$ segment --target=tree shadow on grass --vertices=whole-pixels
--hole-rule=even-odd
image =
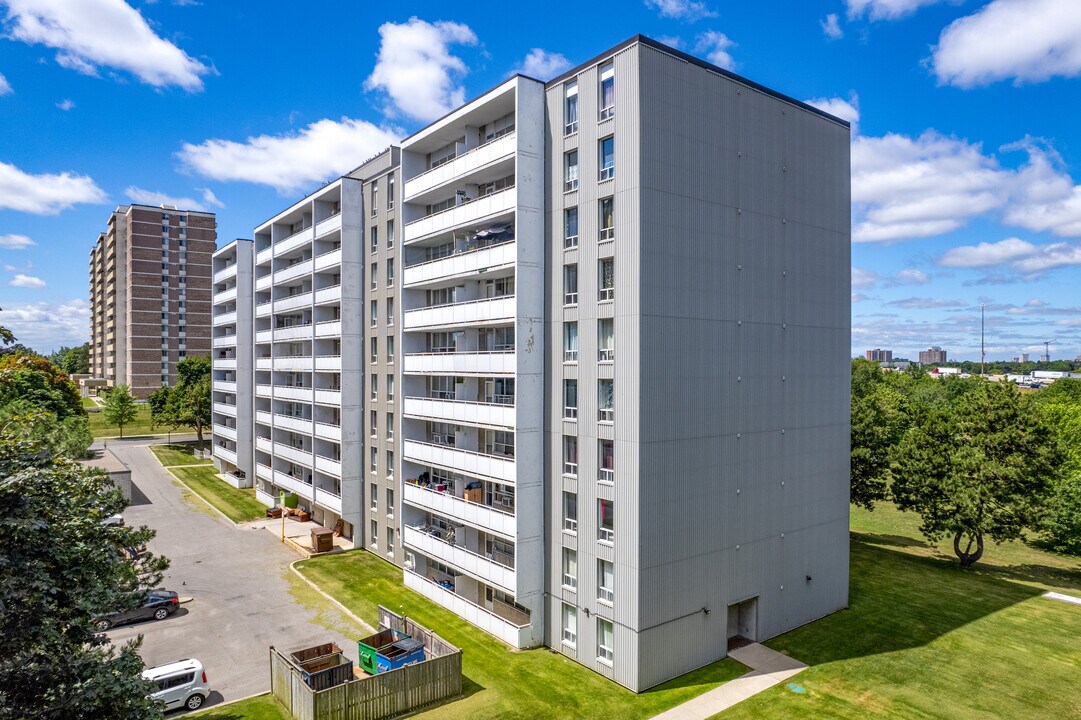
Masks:
[[[871,545],[881,545],[908,548],[912,547],[929,549],[933,547],[921,539],[900,535],[878,534],[859,532],[850,532],[852,538]]]

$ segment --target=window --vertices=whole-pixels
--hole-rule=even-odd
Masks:
[[[395,506],[394,501],[394,490],[389,487],[386,491],[386,501],[387,513],[388,517],[392,517],[394,514],[394,510]]]
[[[390,412],[386,412],[386,437],[389,439],[393,439],[394,433],[394,414]],[[390,465],[391,473],[393,470],[393,465]]]
[[[605,120],[614,116],[615,109],[614,104],[615,100],[614,95],[614,67],[611,63],[600,68],[600,103],[601,109],[599,115],[599,120]]]
[[[578,356],[578,327],[577,322],[568,322],[564,324],[564,362],[577,362]]]
[[[577,419],[578,405],[578,388],[576,379],[565,379],[563,382],[563,399],[564,403],[563,416],[564,419]]]
[[[578,131],[578,88],[577,81],[573,81],[565,84],[565,98],[564,107],[565,135],[569,135]]]
[[[394,298],[387,298],[386,305],[386,309],[387,313],[386,320],[387,325],[394,325]]]
[[[578,154],[577,150],[573,150],[565,154],[565,178],[564,191],[567,192],[577,190],[578,186],[579,171],[578,164]]]
[[[378,505],[378,486],[374,483],[370,483],[370,508],[373,512],[377,511]],[[373,522],[373,528],[374,526],[374,520]]]
[[[564,265],[563,281],[564,289],[564,305],[567,306],[577,305],[578,301],[578,297],[577,264]]]
[[[371,362],[376,363],[378,359],[378,345],[377,338],[373,337],[370,339],[371,357]]]
[[[456,346],[461,333],[451,332],[435,332],[427,334],[427,351],[431,353],[454,353],[456,350]]]
[[[442,400],[454,399],[456,394],[454,378],[450,376],[430,376],[427,378],[428,388],[428,397],[435,399],[444,399]]]
[[[393,173],[388,175],[387,209],[393,208],[395,200],[395,177]],[[388,223],[388,229],[393,225],[392,221]],[[388,236],[388,248],[392,242]]]
[[[614,299],[614,258],[605,258],[600,260],[598,264],[599,285],[598,301],[609,301]]]
[[[598,204],[599,212],[599,241],[613,240],[614,236],[614,197],[607,197],[600,200]]]
[[[610,362],[614,360],[614,319],[610,318],[603,318],[598,320],[598,360],[602,362]]]
[[[373,253],[378,249],[378,229],[375,225],[370,228],[370,248]]]
[[[568,548],[563,548],[562,563],[562,568],[563,572],[562,579],[562,586],[572,589],[577,589],[577,555],[576,550]]]
[[[572,647],[575,647],[576,641],[577,613],[576,608],[564,603],[562,606],[562,642]]]
[[[610,136],[599,141],[599,181],[609,180],[614,177],[614,136]]]
[[[378,304],[377,300],[370,300],[370,323],[373,328],[377,325],[378,313]]]
[[[597,582],[598,584],[598,600],[610,604],[614,601],[614,567],[613,563],[605,560],[598,560]]]
[[[567,208],[564,212],[564,249],[570,249],[578,246],[578,207]]]
[[[454,446],[456,441],[455,430],[455,426],[446,423],[436,422],[427,422],[430,441],[434,444],[448,446]]]
[[[370,410],[370,435],[374,438],[377,434],[377,410]]]
[[[483,298],[511,297],[515,295],[515,277],[511,277],[501,278],[485,281],[483,288]]]
[[[562,493],[563,503],[563,529],[568,532],[577,533],[577,494],[565,491]]]
[[[394,220],[388,220],[386,227],[386,245],[389,250],[394,247]],[[393,188],[393,185],[390,186]]]
[[[377,549],[378,527],[376,520],[372,519],[370,522],[370,544],[373,549]]]
[[[599,440],[599,451],[600,465],[598,478],[599,482],[610,484],[614,484],[614,445],[612,440]]]
[[[483,402],[491,404],[514,405],[514,396],[515,382],[514,378],[492,378],[483,380]]]
[[[614,631],[612,622],[601,618],[597,618],[597,644],[598,660],[610,665],[614,663]]]
[[[370,376],[370,385],[371,399],[375,400],[377,398],[378,382],[378,377],[375,373]]]
[[[386,539],[387,555],[393,555],[394,551],[394,529],[390,527],[386,527]]]
[[[395,391],[394,375],[389,373],[386,377],[387,393],[388,399],[393,399]]]
[[[374,475],[377,471],[377,449],[373,447],[370,450],[370,470]],[[373,497],[373,509],[375,509],[375,503]]]
[[[370,203],[371,207],[371,215],[374,216],[377,214],[378,204],[378,185],[376,180],[371,183]]]
[[[496,431],[486,430],[484,436],[484,452],[490,455],[514,458],[514,431]]]
[[[387,467],[387,475],[388,479],[393,479],[394,475],[394,451],[388,450],[386,455]]]
[[[599,413],[598,420],[611,423],[614,419],[614,381],[611,379],[603,379],[598,381],[598,401]]]
[[[598,540],[611,544],[614,540],[614,504],[612,500],[598,500]]]
[[[514,326],[509,327],[481,328],[478,332],[478,349],[483,352],[510,352],[515,350],[515,335]]]
[[[563,436],[563,475],[576,477],[578,467],[577,438],[573,436]]]
[[[378,264],[373,262],[370,266],[370,289],[374,290],[377,288],[378,268]]]
[[[387,286],[392,286],[394,282],[394,259],[388,259],[386,264],[387,280]]]
[[[386,337],[387,359],[387,363],[394,363],[395,346],[394,339],[395,339],[393,335],[389,335]]]

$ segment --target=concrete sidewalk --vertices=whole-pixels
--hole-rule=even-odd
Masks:
[[[744,647],[730,651],[728,656],[753,669],[751,671],[714,689],[654,717],[653,720],[705,720],[736,704],[785,681],[807,668],[807,665],[757,643],[753,643]]]

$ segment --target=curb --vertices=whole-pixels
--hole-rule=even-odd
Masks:
[[[247,696],[226,701],[212,706],[208,706],[199,710],[194,713],[188,713],[184,715],[188,717],[199,717],[200,714],[207,711],[216,710],[230,705],[264,696],[270,696],[274,699],[269,690],[267,692],[251,694]]]
[[[296,564],[305,560],[295,560],[289,565],[290,569],[303,581],[324,598],[330,602],[359,625],[372,633],[376,632],[375,628],[355,614],[341,603],[318,587],[315,583],[306,577],[296,568]]]
[[[183,487],[196,496],[222,518],[234,526],[239,528],[241,526],[226,515],[207,499],[188,485],[167,467],[161,465],[162,469],[167,471],[174,481],[178,483]],[[191,467],[189,466],[172,466],[175,467]]]

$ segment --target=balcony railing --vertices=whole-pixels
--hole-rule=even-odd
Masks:
[[[515,314],[516,299],[513,295],[481,299],[435,306],[412,309],[405,312],[404,319],[405,330],[413,330],[427,327],[456,326],[496,322],[513,318]]]
[[[516,525],[513,506],[507,507],[474,502],[446,491],[439,491],[437,484],[427,487],[416,484],[415,481],[406,481],[403,498],[406,503],[484,530],[514,537]]]
[[[516,370],[516,356],[514,350],[506,351],[411,353],[405,355],[403,371],[407,374],[420,373],[450,373],[458,375],[468,375],[481,376],[514,374]]]
[[[478,477],[485,477],[499,480],[505,483],[513,483],[515,479],[515,462],[513,457],[500,456],[454,447],[444,446],[431,442],[406,439],[403,446],[404,456],[411,461],[443,468]]]
[[[477,169],[488,166],[493,162],[512,154],[516,145],[516,133],[508,133],[476,147],[448,161],[421,173],[407,180],[403,189],[406,198],[411,198],[451,181],[456,180]]]
[[[404,526],[403,531],[403,541],[408,545],[459,570],[496,586],[512,594],[516,592],[515,574],[513,557],[502,553],[492,553],[488,556],[449,541],[445,536],[445,531],[423,524],[416,526]]]
[[[500,639],[512,647],[519,649],[527,647],[531,644],[529,618],[519,618],[517,622],[506,619],[474,603],[408,568],[404,573],[405,586],[425,596],[476,626]]]

